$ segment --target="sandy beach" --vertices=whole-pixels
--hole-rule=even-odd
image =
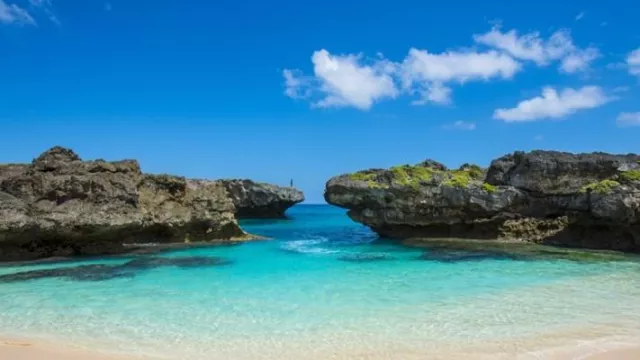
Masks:
[[[1,340],[0,345],[0,358],[4,360],[156,360],[148,357],[111,355],[84,350],[62,345],[48,344],[19,340]],[[557,353],[535,354],[526,353],[512,356],[512,358],[519,359],[579,360],[635,360],[640,359],[640,346],[601,351],[595,348],[586,355],[583,349],[565,349]],[[441,354],[411,354],[411,358],[434,359],[474,359],[501,358],[500,356],[494,356],[486,354],[479,356],[472,354],[445,355]],[[333,359],[347,360],[352,359],[388,360],[393,359],[402,360],[406,359],[405,355],[401,355],[396,358],[391,358],[387,355],[368,355],[362,354],[356,357],[334,354]],[[174,360],[185,360],[177,358]]]

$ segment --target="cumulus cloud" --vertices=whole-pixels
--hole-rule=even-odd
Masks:
[[[638,48],[630,53],[627,57],[626,61],[629,71],[632,75],[640,76],[640,48]]]
[[[0,0],[0,23],[8,24],[29,25],[36,25],[36,22],[29,12],[15,4],[8,4],[3,1],[5,0]]]
[[[488,80],[492,78],[510,78],[520,69],[520,65],[511,57],[494,51],[484,52],[448,52],[437,54],[427,52],[429,51],[412,48],[402,65],[403,77],[405,84],[415,81],[444,82],[452,81],[463,82],[471,80]]]
[[[390,72],[394,71],[384,59],[378,60],[370,65],[363,64],[361,55],[333,55],[323,49],[313,53],[312,60],[314,67],[314,77],[304,76],[300,70],[284,69],[283,74],[285,81],[285,94],[290,97],[297,98],[320,97],[312,103],[317,107],[342,107],[351,106],[363,110],[368,110],[377,101],[398,96],[399,92]]]
[[[580,48],[575,45],[568,30],[557,31],[544,40],[538,32],[520,34],[515,30],[503,31],[497,25],[486,33],[473,36],[475,43],[490,49],[463,49],[440,52],[431,52],[425,49],[411,48],[406,57],[397,61],[386,59],[380,52],[373,60],[360,54],[335,55],[324,49],[316,51],[312,55],[313,75],[305,75],[299,70],[287,69],[283,71],[285,94],[292,98],[308,98],[314,107],[353,107],[368,111],[375,103],[388,99],[393,99],[403,94],[416,95],[413,105],[438,104],[443,105],[452,104],[453,86],[475,81],[510,80],[523,68],[523,63],[532,62],[542,67],[556,62],[563,73],[573,73],[588,70],[592,62],[600,56],[599,49],[592,47]]]
[[[516,107],[508,109],[499,109],[495,110],[493,117],[507,122],[517,122],[532,121],[549,118],[561,118],[572,114],[580,110],[590,109],[602,106],[610,100],[601,88],[596,86],[586,86],[577,90],[570,88],[566,88],[559,92],[556,89],[549,87],[544,88],[541,96],[519,102]]]
[[[533,32],[524,34],[520,34],[515,30],[503,32],[499,26],[494,26],[490,31],[484,34],[474,35],[474,40],[479,44],[485,45],[505,52],[517,59],[534,62],[539,66],[545,66],[554,61],[561,61],[560,70],[567,73],[571,73],[588,70],[591,62],[599,57],[600,53],[598,49],[593,47],[582,49],[576,46],[568,30],[560,30],[555,32],[546,40],[542,38],[539,32]]]
[[[456,121],[456,122],[449,124],[444,125],[443,128],[447,130],[454,130],[471,131],[476,129],[476,124],[471,122],[460,121]]]
[[[419,94],[420,98],[412,103],[418,105],[429,103],[450,104],[452,88],[446,84],[453,82],[460,83],[476,80],[488,80],[494,78],[509,79],[520,69],[519,63],[509,56],[496,51],[480,52],[467,51],[463,52],[449,52],[434,54],[424,50],[411,49],[407,57],[401,62],[392,62],[379,55],[376,59],[365,64],[361,55],[332,55],[325,49],[314,52],[312,59],[314,70],[314,76],[306,77],[298,70],[287,69],[283,71],[286,95],[293,98],[299,98],[301,94],[320,94],[321,98],[313,103],[316,107],[333,107],[352,106],[365,111],[380,100],[396,98],[402,92],[410,94]]]
[[[617,124],[619,127],[623,127],[640,126],[640,112],[631,113],[627,112],[624,112],[619,114],[616,120]]]

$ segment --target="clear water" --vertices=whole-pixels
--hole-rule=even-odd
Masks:
[[[500,352],[508,356],[605,338],[628,343],[640,340],[640,264],[634,260],[582,262],[560,259],[516,259],[500,256],[420,258],[427,250],[378,239],[370,230],[349,220],[343,210],[327,206],[300,206],[290,209],[290,220],[243,222],[246,230],[274,239],[233,246],[185,249],[153,256],[177,260],[186,257],[225,259],[231,262],[219,265],[121,267],[135,257],[123,257],[51,264],[0,267],[0,276],[49,269],[72,269],[65,275],[39,272],[39,278],[0,282],[0,337],[22,337],[61,341],[104,351],[178,359],[423,359],[462,353]],[[79,276],[78,265],[108,265],[90,276]]]

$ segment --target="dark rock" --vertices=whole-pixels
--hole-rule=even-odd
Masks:
[[[236,209],[236,215],[240,218],[280,218],[285,216],[285,211],[292,206],[305,200],[302,192],[292,187],[281,187],[269,184],[259,183],[249,180],[221,180],[229,195]]]
[[[347,208],[352,219],[369,226],[380,235],[396,238],[426,237],[441,238],[495,239],[533,242],[565,246],[640,252],[640,155],[572,154],[557,152],[535,151],[528,153],[519,152],[496,159],[486,171],[474,165],[466,164],[457,170],[441,170],[437,166],[422,170],[423,164],[337,176],[328,181],[324,197],[328,203]]]
[[[54,147],[41,155],[29,165],[0,165],[0,261],[32,260],[49,257],[114,254],[135,250],[135,244],[159,243],[178,243],[245,240],[251,237],[238,226],[235,216],[237,201],[241,214],[248,216],[280,216],[285,208],[301,198],[301,192],[248,181],[231,183],[224,181],[193,180],[178,176],[143,174],[136,160],[108,162],[103,160],[83,161],[70,149]]]

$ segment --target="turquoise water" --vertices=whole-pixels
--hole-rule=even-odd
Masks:
[[[184,249],[146,257],[136,256],[23,266],[0,266],[0,337],[23,337],[71,343],[97,350],[178,359],[322,359],[427,358],[424,354],[491,351],[526,352],[606,337],[622,342],[640,339],[640,266],[635,260],[578,262],[564,259],[516,258],[499,254],[444,254],[379,239],[368,229],[350,221],[343,210],[327,206],[302,205],[289,210],[289,220],[247,221],[242,224],[247,231],[274,239],[231,246]]]

